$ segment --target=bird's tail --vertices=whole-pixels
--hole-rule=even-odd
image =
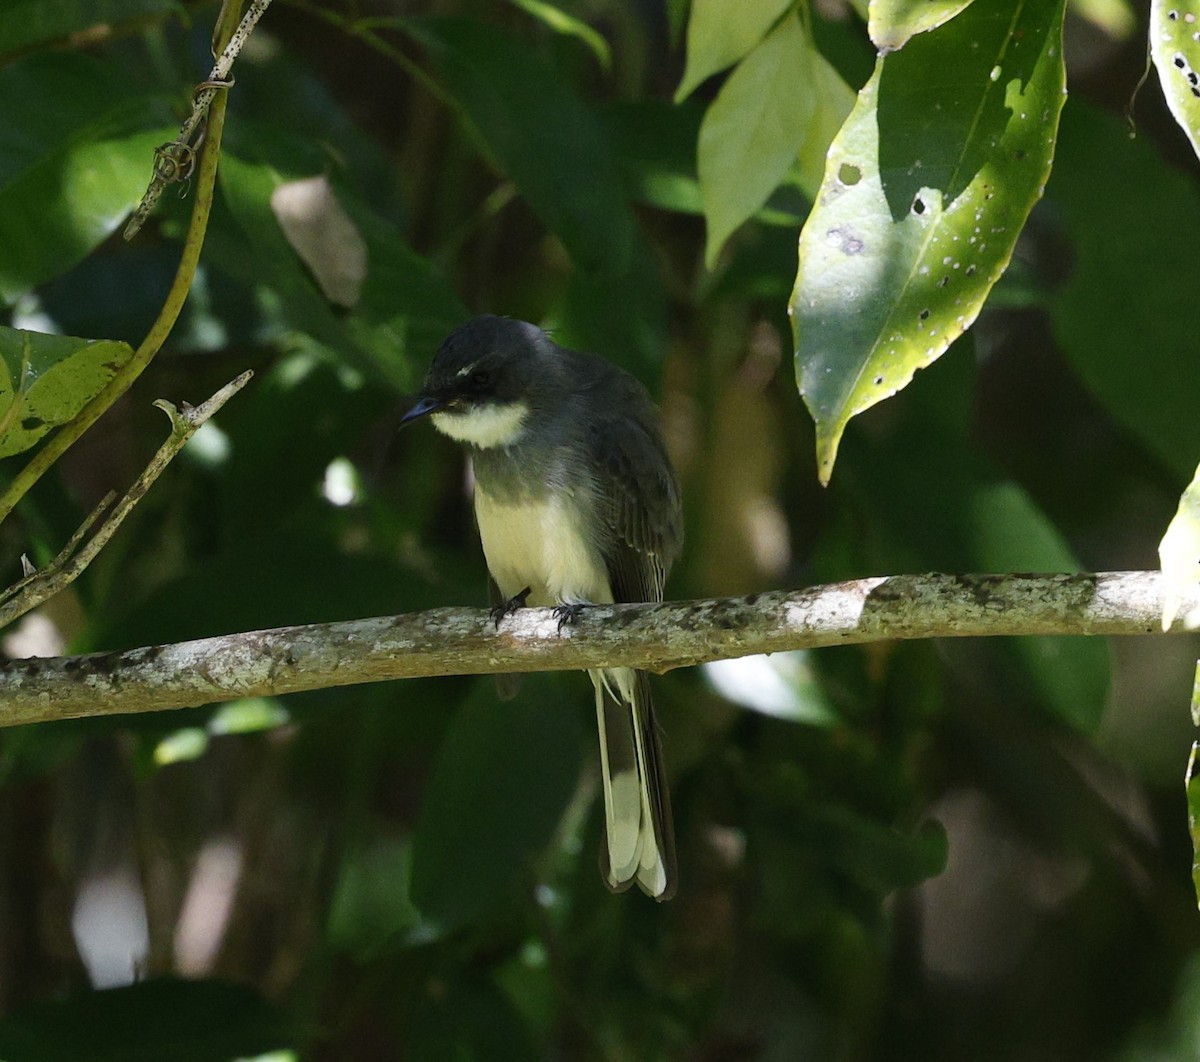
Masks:
[[[668,899],[675,893],[677,878],[672,814],[647,674],[624,667],[590,672],[595,687],[600,744],[605,823],[605,839],[601,847],[601,869],[610,889],[621,892],[635,882],[645,893],[660,901]]]

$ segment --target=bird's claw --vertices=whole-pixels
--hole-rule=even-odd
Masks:
[[[507,616],[524,607],[532,588],[528,586],[501,604],[490,609],[489,614],[495,624],[495,628],[498,629],[501,621]]]
[[[553,612],[558,621],[557,631],[560,635],[564,626],[575,625],[585,606],[579,603],[563,603],[554,607]]]

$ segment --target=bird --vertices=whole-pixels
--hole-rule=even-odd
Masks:
[[[561,347],[535,324],[486,314],[459,326],[438,347],[422,386],[401,421],[402,426],[428,416],[438,431],[465,447],[473,463],[475,516],[489,574],[489,592],[497,628],[506,616],[522,606],[555,607],[560,632],[589,604],[662,601],[667,573],[682,551],[683,525],[679,483],[662,434],[658,410],[642,382],[602,357]],[[602,876],[608,888],[619,893],[634,884],[657,901],[671,898],[677,886],[674,828],[660,742],[647,674],[624,666],[590,670],[598,721],[605,832],[600,854]]]

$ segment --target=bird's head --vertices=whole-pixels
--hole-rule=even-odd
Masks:
[[[524,432],[534,396],[546,385],[546,352],[554,347],[543,331],[532,324],[506,318],[483,315],[454,330],[439,347],[419,394],[401,422],[401,427],[429,414],[437,429],[461,442],[482,448],[511,446]]]

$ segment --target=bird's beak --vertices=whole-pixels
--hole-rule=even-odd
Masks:
[[[416,401],[412,407],[404,414],[400,421],[400,428],[441,408],[445,404],[440,400],[421,395]]]

